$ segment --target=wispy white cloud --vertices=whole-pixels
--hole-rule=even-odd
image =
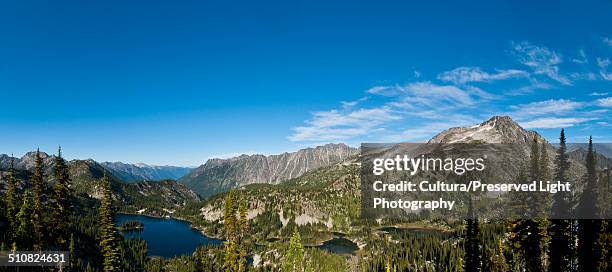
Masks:
[[[395,96],[399,94],[400,94],[399,84],[395,86],[375,86],[371,88],[366,91],[367,93],[372,94],[384,96]]]
[[[529,121],[523,122],[519,122],[521,126],[527,129],[542,128],[563,128],[572,127],[578,124],[590,121],[596,118],[564,118],[548,117],[546,118],[541,118]]]
[[[404,85],[382,86],[371,88],[367,93],[389,96],[393,96],[398,98],[398,100],[390,104],[397,107],[405,106],[412,107],[417,106],[425,106],[426,108],[437,107],[449,107],[447,106],[459,107],[470,106],[474,104],[477,99],[492,99],[496,97],[481,89],[471,86],[460,87],[452,85],[441,85],[433,83],[429,81],[423,81],[419,82],[415,82]]]
[[[558,114],[565,114],[576,110],[584,106],[586,103],[563,99],[554,100],[556,99],[551,99],[549,100],[541,101],[524,104],[509,106],[514,112],[512,115],[518,118],[532,117],[545,115]]]
[[[356,100],[350,101],[341,101],[342,106],[344,109],[348,109],[352,108],[365,101],[369,99],[370,98],[366,96]]]
[[[545,75],[554,80],[564,85],[570,85],[573,83],[565,76],[560,74],[558,65],[562,63],[562,59],[561,55],[542,46],[537,46],[525,41],[517,43],[512,41],[512,48],[519,62],[531,68],[534,74]]]
[[[384,129],[380,126],[390,121],[399,120],[403,117],[393,112],[388,106],[384,106],[378,108],[360,109],[345,111],[332,110],[315,112],[310,120],[306,121],[304,126],[299,126],[294,128],[294,133],[288,137],[290,141],[323,141],[346,140],[354,137],[366,135]]]
[[[606,80],[612,80],[612,72],[608,72],[607,68],[611,63],[610,59],[606,58],[605,59],[597,57],[597,64],[600,69],[599,71],[602,78]]]
[[[602,37],[602,39],[603,43],[609,46],[612,46],[612,38],[606,37]]]
[[[574,72],[569,74],[570,78],[571,78],[574,80],[597,80],[598,78],[596,74],[592,72]]]
[[[497,70],[493,73],[489,73],[484,71],[478,67],[458,67],[458,68],[439,74],[437,78],[443,81],[452,82],[456,84],[463,84],[473,82],[489,82],[499,80],[503,80],[512,78],[525,77],[529,76],[526,71],[512,69],[506,70]]]
[[[544,90],[553,88],[554,86],[548,83],[543,82],[539,82],[536,80],[532,79],[530,83],[530,84],[513,89],[505,91],[504,94],[512,96],[523,95],[532,93],[536,90]]]
[[[608,98],[603,98],[596,100],[597,105],[603,107],[612,107],[612,97],[606,97]]]
[[[582,49],[581,48],[578,52],[578,57],[572,59],[572,62],[579,64],[586,64],[588,63],[588,59],[584,50]]]
[[[588,95],[592,96],[604,96],[608,95],[608,92],[593,92]]]

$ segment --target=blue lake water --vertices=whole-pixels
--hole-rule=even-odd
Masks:
[[[148,254],[151,256],[159,256],[169,258],[182,255],[191,255],[199,245],[211,245],[209,244],[219,245],[223,243],[223,240],[207,237],[200,232],[190,227],[189,223],[181,220],[173,219],[163,219],[138,215],[118,214],[116,218],[117,226],[121,226],[125,221],[139,221],[144,223],[144,229],[140,231],[130,231],[120,232],[127,238],[142,238],[148,243]]]
[[[324,242],[320,245],[314,247],[321,249],[326,250],[332,253],[343,255],[354,255],[359,248],[356,244],[349,240],[345,238],[341,237],[335,237],[335,238],[328,240]]]

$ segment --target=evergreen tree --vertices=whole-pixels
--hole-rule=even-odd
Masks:
[[[597,245],[598,234],[600,230],[600,225],[598,220],[593,220],[596,216],[597,205],[596,203],[597,195],[596,188],[597,184],[596,163],[596,156],[592,146],[592,136],[589,140],[588,151],[586,159],[586,167],[587,171],[584,178],[585,185],[577,208],[578,216],[584,219],[578,219],[578,244],[577,248],[578,254],[578,265],[579,271],[585,272],[596,271],[597,259],[597,253],[596,249]]]
[[[541,201],[538,193],[530,192],[529,195],[530,196],[529,200],[532,206],[531,210],[528,215],[530,218],[521,222],[521,230],[519,234],[520,246],[525,264],[525,268],[529,272],[543,271],[542,259],[541,255],[542,253],[543,228],[541,219],[537,218],[540,214],[532,207],[536,205],[543,205],[538,201]],[[541,168],[540,160],[541,155],[537,139],[534,139],[531,148],[529,176],[531,181],[536,181],[540,180]]]
[[[481,271],[481,248],[479,236],[479,222],[474,213],[472,202],[471,198],[469,201],[468,214],[468,218],[466,221],[466,235],[464,244],[465,248],[464,267],[464,271],[469,272],[477,272]]]
[[[58,247],[63,250],[67,249],[70,237],[69,217],[71,212],[71,202],[70,180],[66,163],[61,154],[61,147],[59,147],[57,156],[55,160],[55,167],[54,171],[55,177],[55,182],[53,198],[54,198],[53,209],[51,224],[53,227],[53,236]]]
[[[242,272],[246,270],[246,257],[247,245],[246,241],[248,233],[247,207],[245,198],[244,196],[240,198],[238,225],[239,232],[239,246],[238,250],[239,252],[238,271]]]
[[[592,140],[592,136],[589,141],[588,149],[586,159],[586,169],[587,171],[584,177],[584,189],[581,195],[579,200],[579,204],[577,208],[578,215],[582,218],[587,218],[592,219],[596,218],[597,214],[597,182],[596,161],[596,157],[595,153],[593,149]]]
[[[570,215],[570,196],[568,192],[557,192],[553,198],[553,204],[551,212],[551,217],[557,219],[552,219],[549,228],[550,237],[551,235],[549,258],[549,271],[553,272],[558,271],[569,271],[571,268],[571,263],[573,259],[573,244],[572,225],[571,220],[568,219]],[[554,179],[563,183],[568,182],[567,172],[570,166],[569,157],[566,152],[567,149],[564,129],[562,129],[560,135],[560,141],[555,160],[555,166]]]
[[[108,272],[121,270],[120,259],[120,254],[118,240],[118,235],[114,219],[115,215],[112,204],[112,197],[111,184],[105,172],[101,183],[103,194],[99,210],[100,222],[99,224],[100,240],[99,244],[103,258],[103,271]]]
[[[42,204],[43,188],[44,188],[43,181],[43,162],[39,150],[37,150],[35,160],[35,165],[31,179],[32,191],[32,210],[31,214],[32,226],[32,234],[34,241],[33,250],[42,250],[44,245],[43,230],[44,223],[43,220],[43,208]]]
[[[15,240],[13,248],[15,249],[16,247],[21,250],[31,250],[32,242],[32,234],[33,230],[31,216],[30,197],[28,191],[25,191],[23,197],[23,202],[19,211],[16,216],[16,219],[18,224],[17,228],[15,232]]]
[[[290,243],[289,248],[286,254],[285,259],[283,266],[283,272],[299,272],[303,271],[304,257],[304,249],[301,243],[300,233],[296,230],[292,235]]]
[[[224,265],[225,271],[230,272],[239,271],[239,252],[237,227],[236,208],[236,199],[234,190],[231,190],[228,194],[225,201],[224,208],[224,226],[226,241],[224,244],[225,254],[225,258]]]
[[[14,166],[14,159],[11,153],[11,158],[8,171],[7,178],[6,204],[6,214],[9,224],[9,238],[11,242],[14,239],[15,231],[18,225],[18,221],[16,220],[16,216],[18,205],[15,173]]]

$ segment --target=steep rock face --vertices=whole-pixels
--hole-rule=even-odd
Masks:
[[[152,181],[170,179],[178,179],[190,172],[193,168],[172,166],[157,166],[138,163],[140,164],[128,164],[120,162],[102,162],[101,165],[102,165],[111,172],[126,182],[145,181]]]
[[[344,144],[328,144],[320,147],[303,149],[296,152],[270,156],[258,155],[243,155],[229,159],[210,159],[203,165],[195,169],[179,180],[204,197],[220,192],[245,185],[255,183],[277,184],[282,181],[297,177],[310,170],[339,163],[356,154],[357,150]]]
[[[440,133],[433,137],[428,143],[466,143],[479,141],[486,143],[531,143],[535,137],[540,143],[543,139],[537,132],[525,130],[508,116],[495,116],[478,125],[469,128],[461,127],[451,128]]]

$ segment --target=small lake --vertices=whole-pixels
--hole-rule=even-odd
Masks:
[[[321,249],[326,250],[332,253],[344,255],[354,255],[359,248],[356,244],[349,240],[341,237],[337,237],[326,241],[322,243],[323,244],[314,247]]]
[[[223,240],[207,237],[197,230],[191,228],[189,222],[175,219],[167,219],[157,218],[140,215],[117,214],[116,219],[117,226],[121,226],[125,221],[139,221],[144,223],[144,229],[136,231],[127,231],[121,232],[125,238],[140,238],[146,240],[148,247],[148,254],[151,256],[159,256],[167,258],[183,255],[191,255],[199,245],[219,245],[223,244]]]

